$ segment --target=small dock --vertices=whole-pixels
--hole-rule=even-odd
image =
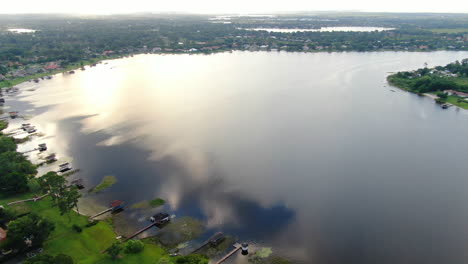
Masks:
[[[106,209],[105,210],[98,213],[90,217],[90,219],[92,219],[99,216],[109,212],[116,212],[123,209],[124,205],[123,205],[124,203],[123,202],[119,200],[116,200],[111,203],[111,207]]]
[[[90,216],[90,219],[92,219],[99,216],[111,211],[112,211],[112,208],[107,208],[109,209],[105,209],[105,210],[98,213],[92,216]]]
[[[125,242],[137,236],[147,230],[154,226],[157,226],[157,223],[151,223],[151,224],[139,230],[128,237],[124,240],[122,241]]]
[[[216,246],[220,244],[221,242],[225,240],[226,237],[225,236],[222,232],[218,232],[213,235],[201,245],[190,253],[193,254],[208,245]]]
[[[35,197],[28,199],[16,201],[11,202],[6,205],[12,205],[25,202],[32,201],[36,202],[37,201],[41,200],[47,196],[49,195],[49,191],[48,193],[38,197]]]
[[[216,264],[220,264],[227,260],[229,258],[233,255],[240,250],[241,250],[242,246],[238,244],[234,245],[235,248],[230,252],[222,258],[216,262]]]
[[[129,240],[133,238],[147,230],[154,226],[155,226],[161,229],[170,221],[170,215],[164,212],[162,212],[155,215],[150,218],[151,224],[136,232],[131,235],[122,242],[124,242]]]

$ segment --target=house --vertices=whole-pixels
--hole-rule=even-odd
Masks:
[[[0,227],[0,242],[6,239],[7,235],[7,231],[3,229]]]
[[[114,51],[108,50],[106,51],[105,51],[101,54],[104,56],[114,53]]]
[[[453,90],[444,90],[443,92],[449,95],[452,95],[461,97],[466,98],[468,97],[468,93],[461,92]]]
[[[59,68],[59,66],[57,62],[49,62],[49,64],[48,62],[44,68],[46,70],[54,70],[58,68]]]

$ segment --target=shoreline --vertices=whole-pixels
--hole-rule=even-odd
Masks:
[[[355,50],[339,50],[335,49],[325,50],[306,50],[300,51],[292,50],[294,51],[282,50],[263,50],[259,49],[255,50],[231,49],[222,49],[206,52],[167,52],[147,53],[143,52],[139,53],[133,53],[102,57],[84,60],[68,65],[67,67],[43,73],[39,73],[9,80],[0,81],[0,90],[7,89],[23,83],[32,81],[32,80],[67,72],[67,71],[78,70],[84,67],[99,63],[105,60],[113,60],[136,56],[137,55],[208,55],[224,53],[241,52],[265,52],[278,53],[282,52],[291,53],[313,53],[311,54],[320,53],[348,53],[355,52],[359,53],[390,52],[437,52],[441,51],[458,52],[468,51],[466,50],[449,50],[445,49],[423,50],[386,49],[378,50],[367,50],[363,51]],[[395,85],[394,86],[401,89],[402,88]]]
[[[401,85],[396,84],[396,83],[391,80],[392,79],[391,77],[395,76],[395,73],[389,75],[386,79],[388,84],[394,87],[407,92],[421,96],[427,97],[433,99],[435,103],[441,106],[442,108],[442,105],[446,105],[450,107],[454,106],[460,109],[467,110],[468,110],[468,107],[465,107],[459,104],[452,102],[447,101],[449,100],[439,101],[440,99],[439,97],[433,94],[429,93],[418,93],[414,92],[410,89]]]

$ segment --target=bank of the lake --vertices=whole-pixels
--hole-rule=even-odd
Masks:
[[[457,106],[464,109],[468,109],[468,78],[467,74],[468,70],[468,59],[464,59],[464,60],[451,63],[444,66],[437,66],[433,68],[424,67],[413,71],[404,71],[391,74],[387,77],[387,81],[392,85],[409,92],[427,96],[433,99],[438,103],[445,108],[451,105]]]
[[[36,249],[29,250],[29,253],[38,254],[48,254],[53,256],[63,254],[70,256],[76,264],[113,263],[154,263],[154,261],[161,261],[161,263],[174,263],[181,257],[169,258],[167,250],[157,240],[149,239],[143,239],[144,247],[141,252],[135,254],[121,252],[116,260],[103,252],[115,242],[120,242],[114,229],[112,218],[106,218],[102,221],[92,220],[87,216],[73,210],[63,215],[60,212],[49,195],[44,198],[36,201],[30,201],[8,204],[17,201],[23,201],[34,197],[38,197],[42,195],[38,187],[37,178],[30,178],[28,184],[29,191],[18,194],[8,195],[4,193],[0,194],[0,205],[14,215],[12,221],[30,214],[36,214],[53,223],[55,227],[53,231],[42,246],[42,250]],[[0,261],[6,261],[13,257],[17,260],[25,258],[26,251],[22,254],[11,253],[0,258]],[[7,122],[0,120],[0,131],[4,130],[8,126]],[[0,247],[4,246],[8,241],[8,232],[6,239],[0,243]],[[6,253],[9,248],[2,248]],[[0,132],[1,137],[5,135]]]

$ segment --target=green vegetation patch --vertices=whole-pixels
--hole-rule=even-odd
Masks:
[[[196,219],[189,217],[183,217],[174,220],[162,229],[156,237],[158,238],[161,243],[169,247],[174,247],[180,244],[198,237],[203,233],[204,229],[202,222]]]
[[[8,127],[8,123],[4,121],[0,121],[0,131],[1,131],[7,128]],[[0,114],[4,113],[2,112],[4,111],[0,109]]]
[[[165,200],[160,198],[158,198],[148,201],[147,200],[136,203],[131,206],[131,208],[139,209],[143,209],[154,208],[161,206],[165,204]]]
[[[91,191],[88,192],[93,193],[97,193],[102,191],[110,187],[116,183],[117,181],[118,180],[114,177],[116,176],[106,176],[102,179],[101,183],[89,190]]]

